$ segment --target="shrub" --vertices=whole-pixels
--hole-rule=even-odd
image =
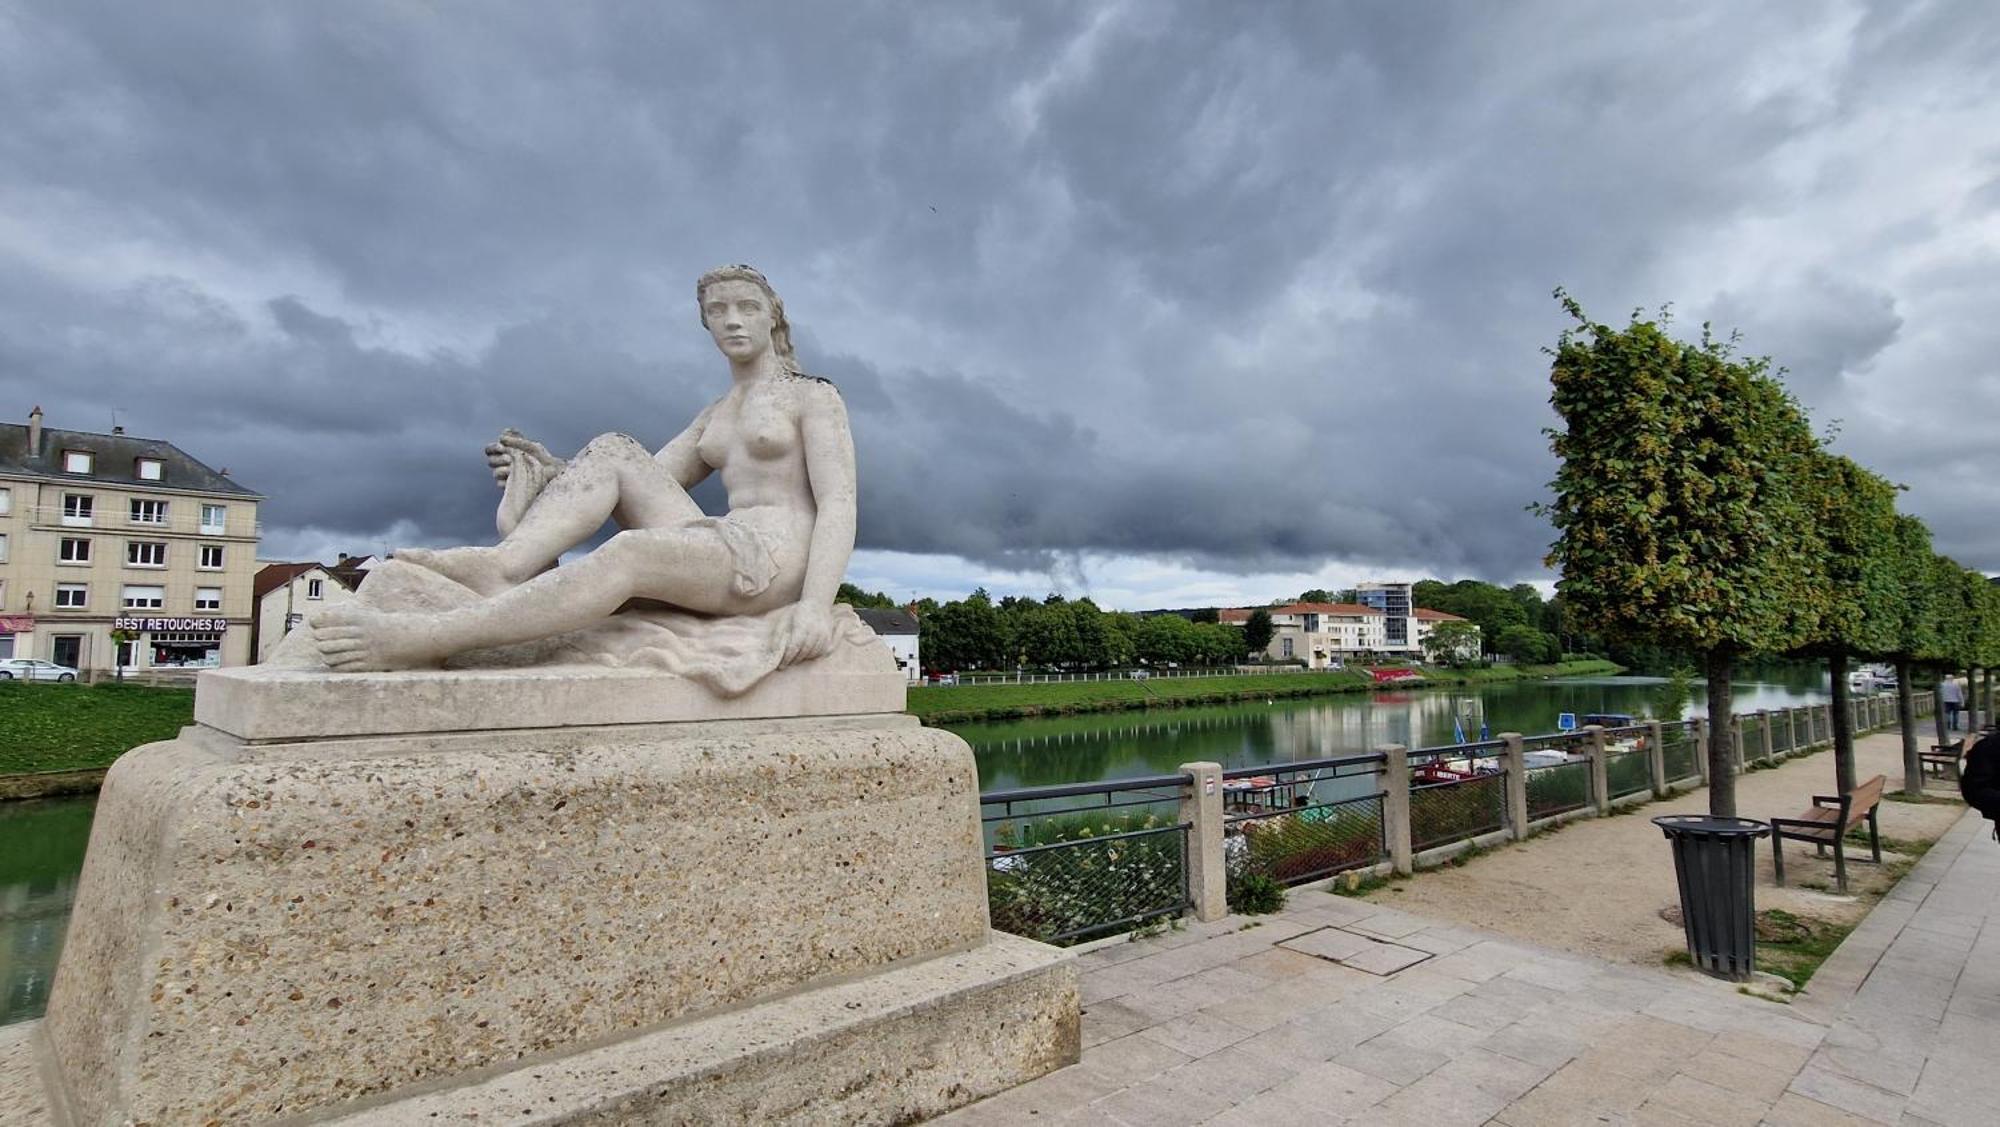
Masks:
[[[1281,910],[1286,902],[1285,886],[1271,877],[1255,873],[1248,873],[1230,882],[1227,893],[1230,910],[1240,914],[1268,914]]]

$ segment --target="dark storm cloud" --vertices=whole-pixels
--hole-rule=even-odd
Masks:
[[[1602,319],[1675,301],[1683,324],[1743,328],[1747,351],[1773,354],[1818,419],[1842,419],[1842,448],[1912,488],[1905,500],[1966,563],[2000,564],[1999,486],[1937,404],[2000,410],[1990,357],[2000,131],[1991,114],[1996,17],[1982,4],[1779,7],[1183,5],[389,5],[129,8],[68,0],[0,14],[0,415],[43,403],[54,426],[102,427],[115,407],[134,431],[171,437],[270,497],[264,515],[273,551],[321,538],[485,538],[495,495],[477,450],[511,424],[563,451],[608,428],[664,443],[727,379],[693,314],[692,279],[720,261],[759,263],[785,295],[805,363],[843,387],[862,460],[862,544],[1074,576],[1082,552],[1149,556],[1222,571],[1300,571],[1331,561],[1508,579],[1536,574],[1550,531],[1526,511],[1550,476],[1545,346],[1563,326],[1548,290],[1564,283]]]

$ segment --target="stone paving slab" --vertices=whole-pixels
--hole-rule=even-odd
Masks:
[[[1691,973],[1604,962],[1314,890],[1298,889],[1278,916],[1211,922],[1198,938],[1157,936],[1084,955],[1085,1049],[1081,1064],[946,1117],[944,1123],[1241,1124],[1328,1123],[1548,1127],[1561,1124],[1940,1125],[2000,1124],[2000,911],[2000,848],[1974,813],[1947,834],[1823,967],[1794,1006],[1777,1005]],[[1375,975],[1355,965],[1383,950],[1421,959]]]

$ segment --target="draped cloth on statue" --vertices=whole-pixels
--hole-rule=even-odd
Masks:
[[[659,669],[691,680],[726,698],[742,695],[780,667],[790,605],[759,615],[708,617],[644,600],[633,600],[607,619],[586,628],[532,642],[470,651],[445,661],[443,668],[466,669],[593,665]],[[359,604],[386,611],[450,611],[480,601],[476,592],[431,570],[392,559],[372,569],[355,596]],[[881,655],[868,652],[882,645],[872,630],[845,604],[834,605],[835,650],[817,661],[830,669],[874,667]],[[267,664],[287,668],[326,669],[314,646],[310,627],[288,634]],[[756,583],[759,573],[757,545],[746,545],[737,555],[737,584]]]

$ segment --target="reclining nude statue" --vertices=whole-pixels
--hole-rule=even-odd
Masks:
[[[566,462],[511,429],[485,451],[503,493],[496,520],[501,539],[495,546],[400,550],[370,573],[354,601],[313,616],[309,639],[278,654],[280,664],[320,666],[337,672],[582,663],[654,666],[689,677],[724,695],[741,694],[775,669],[823,657],[843,645],[878,646],[872,632],[834,598],[854,545],[857,479],[846,411],[833,384],[798,371],[782,302],[762,274],[745,265],[704,274],[696,288],[701,320],[730,364],[733,386],[655,455],[624,433],[598,436]],[[720,471],[731,507],[724,517],[707,517],[686,492],[713,471]],[[557,558],[594,534],[608,517],[622,529],[600,547],[558,567]]]

